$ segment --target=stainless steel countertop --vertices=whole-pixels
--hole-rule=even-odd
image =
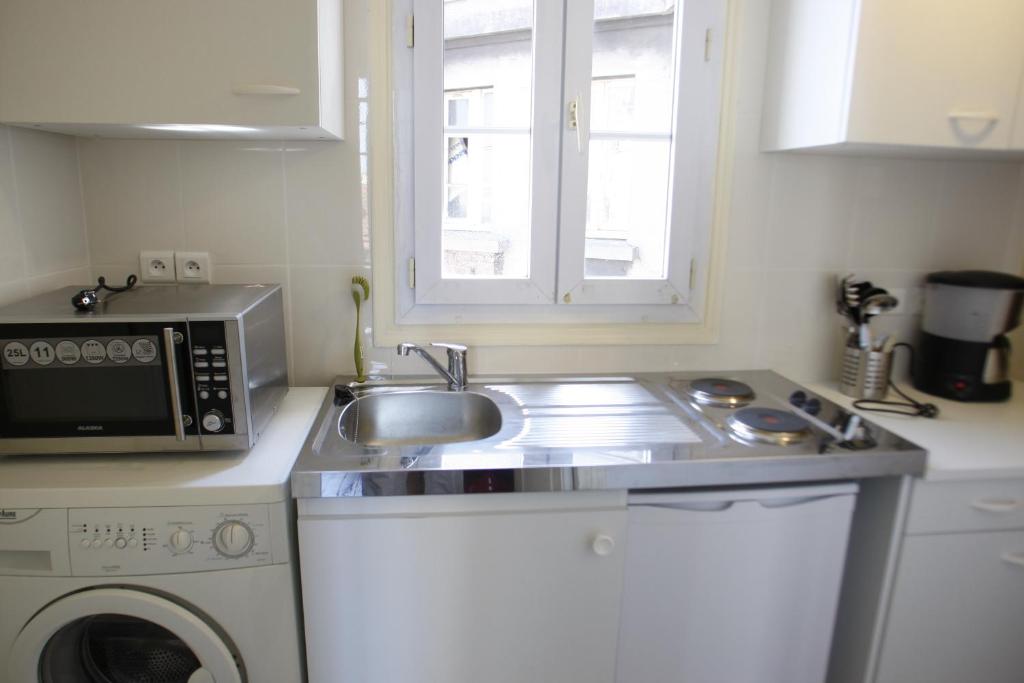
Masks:
[[[819,418],[832,425],[848,414],[843,408],[771,371],[650,373],[609,376],[529,376],[472,378],[467,390],[489,396],[503,413],[500,432],[482,440],[440,445],[369,446],[352,443],[339,434],[340,411],[330,390],[291,474],[292,495],[297,498],[357,497],[462,493],[488,471],[516,491],[611,490],[745,485],[923,474],[927,453],[911,442],[868,422],[875,444],[871,449],[853,450],[830,443],[819,430],[806,442],[786,446],[742,444],[728,435],[722,423],[729,410],[696,410],[681,393],[689,380],[710,376],[732,378],[752,384],[758,392],[757,405],[780,407],[797,388],[823,401]],[[403,391],[444,388],[432,377],[363,385]]]

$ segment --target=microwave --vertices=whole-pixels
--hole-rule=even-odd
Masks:
[[[91,311],[76,311],[70,300],[80,288],[61,289],[0,308],[0,454],[29,453],[77,454],[94,453],[239,450],[253,447],[288,389],[282,290],[280,285],[160,285],[139,287],[110,296]]]

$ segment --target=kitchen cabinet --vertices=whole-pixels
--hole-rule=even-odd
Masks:
[[[1024,653],[1019,638],[1024,629],[1024,480],[996,480],[984,482],[916,482],[883,638],[875,683],[905,683],[912,680],[933,683],[1018,683],[1024,670]]]
[[[1014,125],[1021,117],[1020,85],[1024,68],[1024,3],[1014,0],[837,0],[778,0],[773,8],[761,147],[767,151],[802,149],[885,152],[939,150],[949,153],[1008,154],[1014,148],[1024,152],[1022,125]]]
[[[624,560],[626,512],[624,492],[577,493],[299,500],[299,538],[310,683],[421,683],[428,680],[449,683],[613,683]]]
[[[342,135],[342,29],[341,0],[193,0],[138,2],[123,0],[92,0],[83,3],[58,0],[4,0],[0,5],[0,121],[66,133],[120,137],[220,137],[340,139]]]
[[[827,485],[711,492],[639,493],[630,496],[627,554],[617,669],[619,683],[722,683],[821,683],[825,677],[856,490],[856,484]]]

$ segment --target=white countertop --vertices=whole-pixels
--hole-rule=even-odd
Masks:
[[[323,400],[326,388],[290,388],[265,432],[251,450],[217,453],[179,453],[69,456],[63,455],[0,456],[0,508],[75,507],[127,507],[272,503],[290,498],[289,481],[291,469]]]
[[[894,415],[869,411],[855,411],[881,426],[928,450],[927,470],[924,478],[928,480],[983,479],[1010,477],[1024,477],[1024,382],[1015,381],[1011,401],[1000,403],[966,403],[934,397],[901,384],[900,388],[918,401],[934,403],[941,411],[935,419]],[[840,393],[836,383],[812,383],[807,386],[822,396],[851,409],[853,400]],[[891,390],[887,400],[900,400]]]

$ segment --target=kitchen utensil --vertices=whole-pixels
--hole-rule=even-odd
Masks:
[[[367,378],[365,374],[364,359],[362,344],[361,311],[361,304],[368,300],[370,295],[370,285],[367,279],[361,276],[353,276],[351,281],[352,287],[352,297],[355,305],[356,315],[355,326],[354,359],[356,374],[356,381],[365,382]]]

